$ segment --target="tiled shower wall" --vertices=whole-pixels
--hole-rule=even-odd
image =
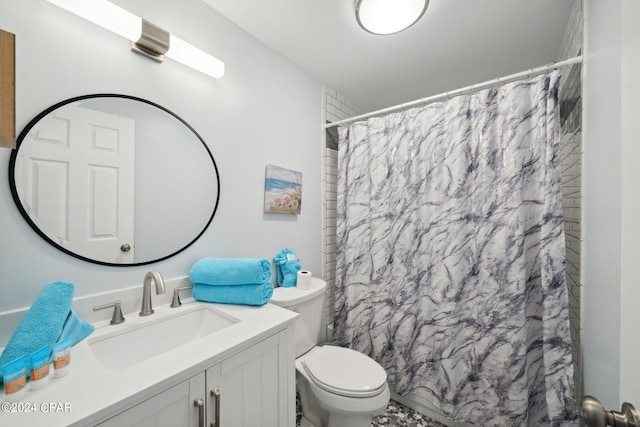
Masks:
[[[582,131],[582,100],[581,65],[577,64],[563,70],[561,85],[560,113],[561,117],[561,166],[563,198],[563,208],[565,219],[566,276],[569,293],[571,338],[574,360],[574,382],[576,386],[576,396],[579,402],[582,395],[582,360],[580,348],[581,322],[581,252],[581,211],[582,191],[581,187]],[[580,55],[583,49],[583,6],[581,0],[576,0],[565,32],[558,60],[566,59]]]
[[[323,204],[323,277],[327,284],[326,310],[327,340],[331,342],[334,316],[335,296],[335,265],[337,182],[337,129],[334,127],[322,132],[323,143],[323,185],[325,198]],[[322,91],[323,109],[323,123],[334,122],[362,114],[360,108],[330,87],[323,85]]]
[[[561,86],[561,166],[565,223],[566,261],[566,273],[569,290],[571,336],[574,356],[574,376],[577,398],[580,400],[582,387],[582,369],[580,349],[580,297],[582,285],[580,275],[581,241],[581,159],[582,155],[581,132],[582,102],[581,67],[579,64],[563,70]],[[324,236],[323,241],[323,277],[328,283],[326,321],[328,328],[328,337],[330,341],[334,316],[333,310],[335,299],[335,247],[336,225],[337,149],[337,137],[334,127],[328,132],[322,131],[324,144],[323,169],[324,204],[323,223]],[[582,0],[576,0],[563,39],[558,60],[570,58],[581,54],[583,35],[583,13]],[[333,122],[361,114],[360,109],[347,99],[330,87],[323,85],[323,122]]]

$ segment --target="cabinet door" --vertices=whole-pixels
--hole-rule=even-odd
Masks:
[[[215,420],[216,403],[220,404],[220,426],[273,427],[294,426],[295,386],[290,388],[295,371],[292,353],[289,349],[291,342],[288,329],[234,355],[206,371],[206,380],[208,400],[207,405],[207,420],[211,423]],[[217,388],[221,392],[217,402],[211,391]]]
[[[205,383],[204,372],[188,380],[182,382],[107,420],[98,426],[103,427],[123,427],[127,426],[146,427],[198,427],[198,413],[194,403],[195,398],[203,395]]]

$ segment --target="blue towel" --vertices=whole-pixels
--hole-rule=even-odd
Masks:
[[[72,346],[81,341],[93,332],[95,328],[94,326],[79,318],[73,308],[69,313],[65,322],[63,328],[57,341],[55,342],[59,342],[71,336],[71,344]]]
[[[297,285],[297,272],[301,270],[301,266],[299,260],[295,258],[294,252],[289,249],[282,249],[274,258],[274,263],[276,267],[277,277],[278,284],[282,287],[292,287]]]
[[[196,283],[193,285],[192,294],[193,298],[200,301],[219,303],[260,306],[266,304],[270,299],[273,294],[273,286],[271,282],[265,282],[261,284],[241,285],[227,285],[211,286],[206,284]]]
[[[268,260],[264,259],[242,258],[202,258],[195,263],[192,267],[189,274],[191,282],[210,285],[235,285],[262,284],[271,280],[271,266]]]
[[[78,318],[71,308],[75,286],[69,282],[57,281],[49,284],[44,287],[12,335],[0,358],[0,367],[24,355],[29,354],[45,346],[57,342],[64,335],[73,337],[71,343],[75,344],[94,331],[94,327]]]

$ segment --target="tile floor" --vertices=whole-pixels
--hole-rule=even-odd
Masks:
[[[444,425],[410,409],[403,405],[392,400],[384,413],[374,418],[372,425],[374,427],[393,426],[420,427],[444,427]]]
[[[399,403],[392,400],[384,413],[374,418],[372,423],[372,427],[445,427],[444,425],[428,418]],[[299,398],[297,401],[297,425],[299,425],[301,415],[299,403]]]

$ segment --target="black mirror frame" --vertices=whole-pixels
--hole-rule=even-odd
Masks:
[[[116,94],[91,94],[70,98],[52,105],[40,113],[27,124],[17,138],[16,148],[12,150],[9,163],[8,174],[11,193],[16,206],[24,219],[37,234],[47,242],[59,250],[78,259],[100,265],[118,267],[130,267],[146,265],[159,262],[172,257],[187,249],[201,237],[210,225],[218,208],[220,199],[220,180],[218,168],[210,149],[198,133],[185,121],[167,108],[145,99],[128,95]],[[118,264],[91,259],[71,251],[59,245],[49,237],[33,222],[24,208],[18,194],[15,179],[15,165],[19,149],[24,139],[34,126],[43,118],[56,109],[73,102],[99,97],[122,98],[141,102],[160,109],[174,117],[192,131],[205,148],[214,168],[217,184],[217,192],[215,204],[212,213],[204,227],[196,237],[183,247],[163,257],[138,263]]]

